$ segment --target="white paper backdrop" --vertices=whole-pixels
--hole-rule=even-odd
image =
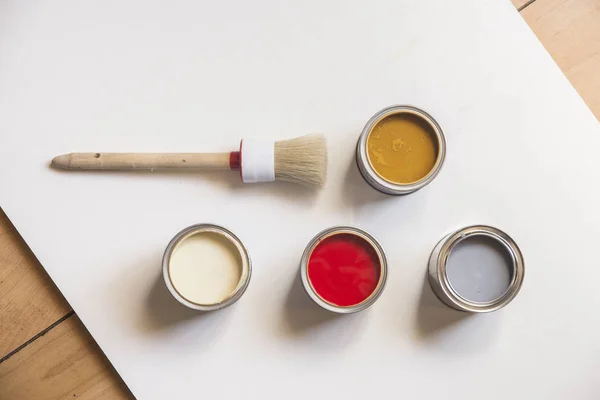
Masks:
[[[599,125],[508,0],[281,1],[7,1],[0,2],[0,204],[138,399],[197,398],[330,398],[565,399],[597,399],[600,394],[600,292],[596,289],[600,273],[596,251],[600,236]],[[219,151],[235,148],[240,137],[288,138],[311,132],[325,132],[330,142],[329,184],[317,195],[289,185],[242,186],[235,173],[204,176],[185,173],[69,173],[50,170],[47,163],[57,154],[75,151]],[[492,224],[510,233],[524,251],[527,271],[523,291],[509,307],[494,314],[470,317],[447,309],[434,298],[424,278],[429,251],[445,233],[471,223]],[[372,114],[390,104],[414,104],[430,112],[444,128],[448,144],[447,162],[436,180],[420,192],[396,199],[377,193],[363,182],[353,162],[354,145],[363,125]],[[167,242],[181,228],[200,221],[226,225],[243,239],[255,265],[249,289],[235,307],[202,316],[183,308],[170,298],[160,280],[160,259]],[[356,224],[374,234],[387,250],[391,268],[386,289],[374,307],[356,315],[335,317],[315,308],[302,291],[297,275],[299,258],[307,241],[319,230],[335,224]]]

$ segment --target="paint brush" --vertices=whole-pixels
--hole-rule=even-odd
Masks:
[[[239,151],[220,153],[73,153],[57,156],[52,161],[52,166],[63,169],[74,170],[169,170],[179,169],[203,171],[208,170],[240,170],[241,179],[245,183],[284,181],[310,186],[321,186],[325,183],[327,167],[327,149],[325,136],[318,134],[313,134],[276,142],[256,139],[242,139]]]

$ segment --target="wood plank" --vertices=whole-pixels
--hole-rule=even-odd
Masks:
[[[534,3],[524,9],[521,14],[541,41],[570,81],[598,119],[600,119],[600,0],[536,0]]]
[[[133,399],[133,397],[77,317],[73,315],[11,357],[0,365],[0,399],[22,400],[91,399],[101,399],[112,400]]]
[[[18,233],[2,210],[0,208],[0,359],[71,311],[70,307]]]

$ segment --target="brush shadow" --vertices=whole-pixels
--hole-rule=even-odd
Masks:
[[[316,187],[312,187],[280,181],[268,183],[243,184],[240,180],[235,186],[231,186],[230,189],[241,192],[243,190],[245,195],[272,198],[280,198],[287,201],[310,205],[314,204],[318,195],[320,188]]]
[[[417,340],[427,346],[439,347],[447,351],[462,353],[478,352],[487,348],[494,342],[499,330],[502,316],[500,311],[487,314],[478,314],[458,311],[447,306],[437,297],[431,288],[426,274],[424,279],[415,322],[415,332]]]
[[[62,174],[72,174],[103,175],[107,174],[113,176],[135,176],[141,179],[157,179],[155,178],[184,181],[192,183],[197,182],[199,183],[204,182],[224,190],[235,191],[243,191],[247,194],[256,196],[277,197],[289,200],[312,204],[315,200],[319,191],[319,187],[311,187],[282,181],[262,183],[244,184],[241,180],[239,171],[224,170],[204,171],[197,171],[180,169],[151,171],[147,170],[109,170],[103,171],[81,170],[68,170],[56,167],[49,162],[49,168]]]
[[[282,325],[281,334],[288,339],[304,344],[309,347],[326,351],[343,348],[352,343],[362,331],[365,325],[364,320],[367,311],[354,314],[338,314],[325,310],[313,302],[305,292],[302,283],[300,273],[297,273],[293,281],[283,306]]]

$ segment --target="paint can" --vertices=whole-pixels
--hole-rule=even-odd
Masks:
[[[188,227],[179,232],[169,243],[164,253],[162,261],[163,278],[169,291],[177,301],[189,308],[202,311],[213,311],[229,306],[238,300],[247,289],[251,275],[251,260],[247,250],[240,239],[229,230],[221,226],[210,224],[197,224]]]
[[[521,251],[514,240],[504,232],[494,227],[482,225],[476,225],[463,228],[446,236],[436,245],[431,254],[428,266],[428,276],[429,282],[434,292],[441,301],[450,307],[460,311],[475,313],[482,313],[495,311],[501,309],[513,300],[521,288],[524,277],[524,260]],[[460,272],[464,278],[452,276],[457,274],[449,269]],[[467,251],[471,251],[471,258],[465,258]],[[461,251],[464,256],[458,256]]]
[[[441,169],[446,155],[446,143],[444,134],[441,127],[431,115],[416,107],[405,105],[395,105],[383,109],[370,118],[365,126],[358,140],[356,151],[356,161],[360,172],[367,183],[380,192],[391,195],[402,195],[411,193],[422,188],[428,184],[437,176]],[[392,120],[390,118],[405,118],[414,122],[423,128],[423,132],[432,147],[431,151],[435,153],[431,158],[431,163],[427,165],[426,170],[404,181],[396,181],[385,175],[378,165],[382,165],[379,160],[383,155],[377,152],[378,148],[371,143],[371,135],[377,135],[374,131],[380,128],[384,122]],[[396,157],[401,157],[402,165],[394,166],[398,171],[412,169],[417,155],[413,150],[410,143],[403,142],[402,137],[397,137],[393,143],[382,143],[382,147],[393,147],[387,153]],[[398,156],[402,151],[405,156]]]
[[[354,313],[365,309],[372,305],[380,296],[385,286],[387,275],[387,262],[384,250],[377,240],[367,232],[356,227],[344,226],[336,226],[322,231],[309,242],[305,249],[300,262],[300,270],[302,282],[305,290],[308,295],[316,304],[329,311],[342,314]]]

